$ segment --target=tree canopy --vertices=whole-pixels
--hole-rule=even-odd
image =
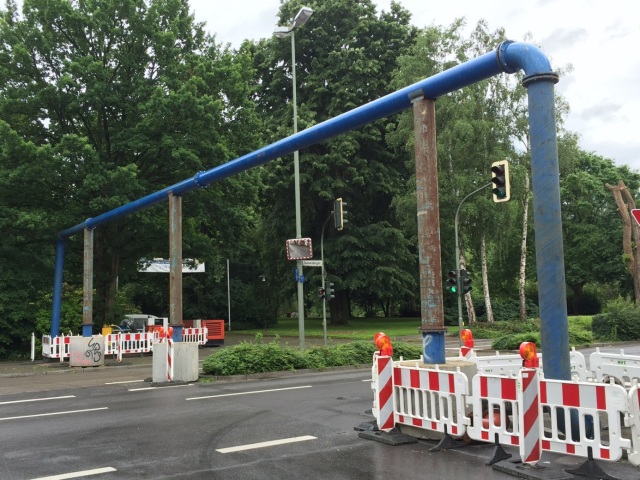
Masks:
[[[56,233],[290,135],[293,121],[291,42],[276,37],[246,42],[237,49],[222,45],[194,19],[187,0],[25,0],[20,13],[14,0],[8,0],[0,13],[0,312],[0,357],[19,352],[36,326],[44,334],[50,315]],[[313,240],[317,258],[322,231],[328,280],[335,284],[336,298],[330,302],[332,323],[346,323],[352,315],[418,315],[419,289],[412,112],[404,112],[300,151],[302,233]],[[506,320],[502,313],[492,313],[491,305],[517,299],[536,302],[535,256],[522,234],[535,235],[530,223],[528,179],[529,163],[526,93],[517,76],[500,75],[440,98],[436,101],[442,259],[445,272],[462,260],[475,282],[466,306],[480,318]],[[298,127],[303,130],[495,48],[504,38],[504,30],[490,31],[482,21],[467,35],[463,18],[447,26],[414,27],[408,10],[393,1],[388,11],[378,11],[372,0],[311,0],[314,16],[295,33]],[[284,241],[295,236],[293,158],[281,158],[184,197],[183,256],[205,261],[207,273],[184,277],[184,318],[226,318],[227,307],[226,267],[230,264],[231,298],[237,326],[268,326],[295,305],[294,265],[285,258]],[[622,229],[615,202],[605,185],[624,181],[635,198],[640,187],[640,173],[580,148],[578,135],[564,129],[563,119],[570,107],[557,96],[565,261],[571,312],[582,312],[590,302],[585,288],[590,284],[613,286],[624,295],[634,292],[621,255]],[[168,208],[160,205],[96,228],[94,325],[117,323],[123,313],[168,314],[168,277],[137,272],[141,258],[168,257]],[[66,241],[63,325],[74,331],[81,321],[82,239],[73,237]],[[462,259],[454,259],[453,218],[464,196],[490,182],[490,164],[506,158],[510,163],[513,201],[494,205],[488,189],[469,200],[460,211]],[[315,291],[321,280],[319,271],[306,269],[305,308],[312,314],[320,309]],[[347,203],[347,226],[339,233],[331,226],[333,200],[340,197]],[[280,5],[279,24],[288,24],[302,5],[298,0],[287,0]],[[453,308],[454,298],[446,293],[445,304]]]

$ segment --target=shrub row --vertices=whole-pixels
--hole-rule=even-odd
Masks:
[[[204,373],[210,375],[241,375],[280,371],[293,371],[303,369],[320,369],[329,367],[355,365],[371,363],[376,348],[372,341],[360,341],[332,346],[316,347],[303,351],[291,346],[279,344],[277,340],[266,343],[258,342],[243,342],[235,346],[228,347],[206,358],[203,364]],[[394,342],[394,358],[403,357],[409,359],[418,359],[422,353],[422,346],[401,342]]]

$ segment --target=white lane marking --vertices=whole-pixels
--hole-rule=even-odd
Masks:
[[[0,418],[0,421],[20,419],[41,417],[48,416],[61,415],[68,414],[89,412],[93,411],[106,410],[109,408],[107,407],[100,407],[98,408],[88,409],[69,411],[57,412],[38,414],[20,416]]]
[[[273,446],[299,442],[313,440],[317,438],[313,436],[301,436],[299,437],[287,438],[283,439],[263,442],[243,445],[240,446],[217,449],[216,451],[220,453],[230,453]]]
[[[198,397],[186,398],[187,401],[214,398],[215,398],[244,395],[264,393],[283,391],[299,389],[308,388],[313,387],[309,385],[307,386],[303,386],[291,387],[275,389],[269,389],[256,391],[240,392],[224,394],[215,395]]]
[[[44,398],[28,399],[12,401],[0,402],[0,405],[13,404],[19,403],[34,402],[40,401],[55,400],[73,398],[75,398],[75,395],[68,395],[66,396],[50,397]]]
[[[63,474],[51,476],[44,477],[40,477],[32,480],[64,480],[83,477],[105,473],[114,472],[118,471],[114,468],[110,467],[101,468],[90,470],[81,471]]]
[[[106,382],[105,385],[111,385],[122,384],[135,383],[144,382],[144,378],[140,380],[121,381],[113,382]]]
[[[150,390],[162,389],[171,388],[175,388],[188,387],[194,385],[192,384],[188,384],[184,385],[171,385],[167,386],[149,387],[140,388],[132,389],[128,389],[129,392],[145,391]]]

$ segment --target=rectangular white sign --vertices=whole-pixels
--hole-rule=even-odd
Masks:
[[[170,260],[158,258],[154,258],[153,260],[140,259],[138,271],[140,272],[153,273],[170,273]],[[189,259],[183,259],[182,273],[205,273],[205,263],[197,260]]]
[[[312,267],[322,267],[323,265],[322,260],[303,260],[303,266]]]

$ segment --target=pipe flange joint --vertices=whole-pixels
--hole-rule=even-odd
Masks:
[[[505,40],[500,44],[496,50],[497,60],[499,64],[506,74],[507,73],[511,74],[518,71],[518,67],[510,67],[506,60],[506,51],[509,46],[515,42],[511,40]]]
[[[201,188],[206,188],[207,186],[207,184],[203,183],[201,179],[202,175],[206,172],[202,171],[200,171],[194,176],[194,180],[197,185]]]
[[[531,84],[537,81],[550,81],[554,84],[557,84],[559,81],[559,75],[554,72],[548,72],[550,73],[537,74],[526,77],[522,80],[522,85],[527,88]]]

